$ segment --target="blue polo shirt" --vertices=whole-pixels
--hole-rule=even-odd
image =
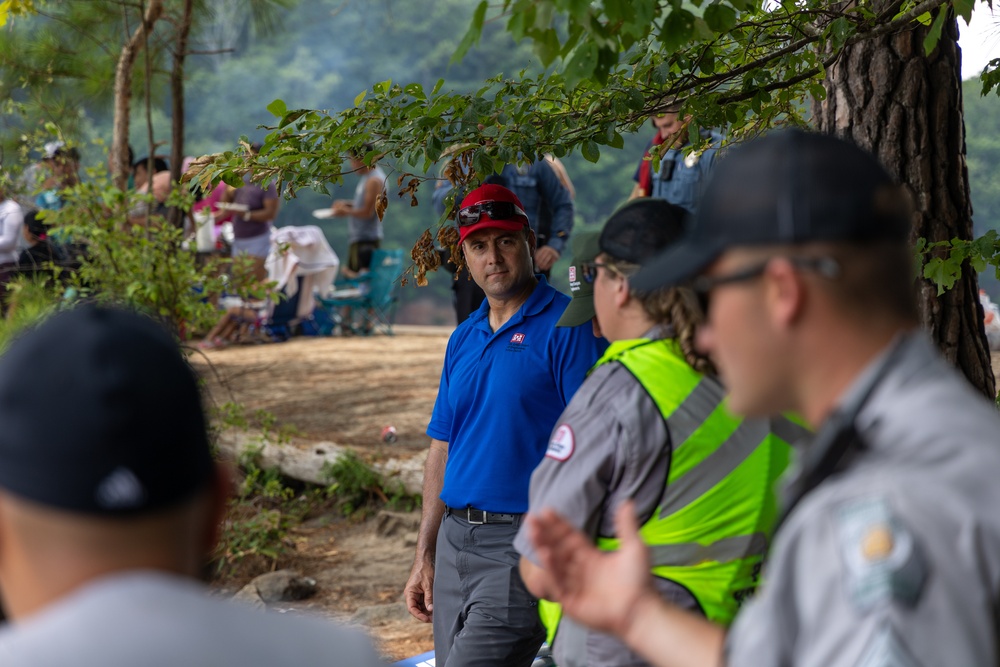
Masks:
[[[488,323],[489,301],[484,301],[481,307],[456,329],[449,340],[436,402],[427,433],[430,437],[450,443],[441,499],[448,507],[470,506],[493,512],[520,513],[527,511],[530,475],[543,456],[556,421],[591,368],[606,348],[606,341],[594,337],[590,323],[570,328],[554,327],[570,299],[550,286],[541,275],[538,285],[516,314],[494,334]]]

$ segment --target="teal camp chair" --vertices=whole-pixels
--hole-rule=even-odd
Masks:
[[[370,270],[349,281],[338,282],[338,289],[319,301],[333,322],[356,333],[366,335],[379,331],[388,335],[393,335],[392,323],[398,298],[397,291],[403,269],[403,249],[387,250],[378,249],[373,252]],[[344,307],[351,307],[351,322],[342,322],[341,312]]]

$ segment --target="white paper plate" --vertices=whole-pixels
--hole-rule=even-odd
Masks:
[[[214,205],[217,209],[241,212],[245,212],[249,211],[249,206],[244,204],[228,202],[218,202]]]
[[[331,208],[322,208],[313,210],[312,214],[314,218],[321,219],[327,219],[332,217],[332,212]]]

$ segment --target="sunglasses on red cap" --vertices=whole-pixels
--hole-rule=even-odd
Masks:
[[[458,214],[458,226],[463,227],[479,223],[484,213],[490,220],[497,221],[510,220],[519,216],[527,220],[527,215],[522,209],[512,202],[500,201],[484,201],[459,209]]]

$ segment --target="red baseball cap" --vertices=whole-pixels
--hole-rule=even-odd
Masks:
[[[480,229],[495,228],[510,231],[517,231],[529,226],[529,221],[523,205],[517,196],[510,189],[494,184],[485,184],[469,193],[463,200],[458,211],[457,220],[461,243],[468,235]]]

